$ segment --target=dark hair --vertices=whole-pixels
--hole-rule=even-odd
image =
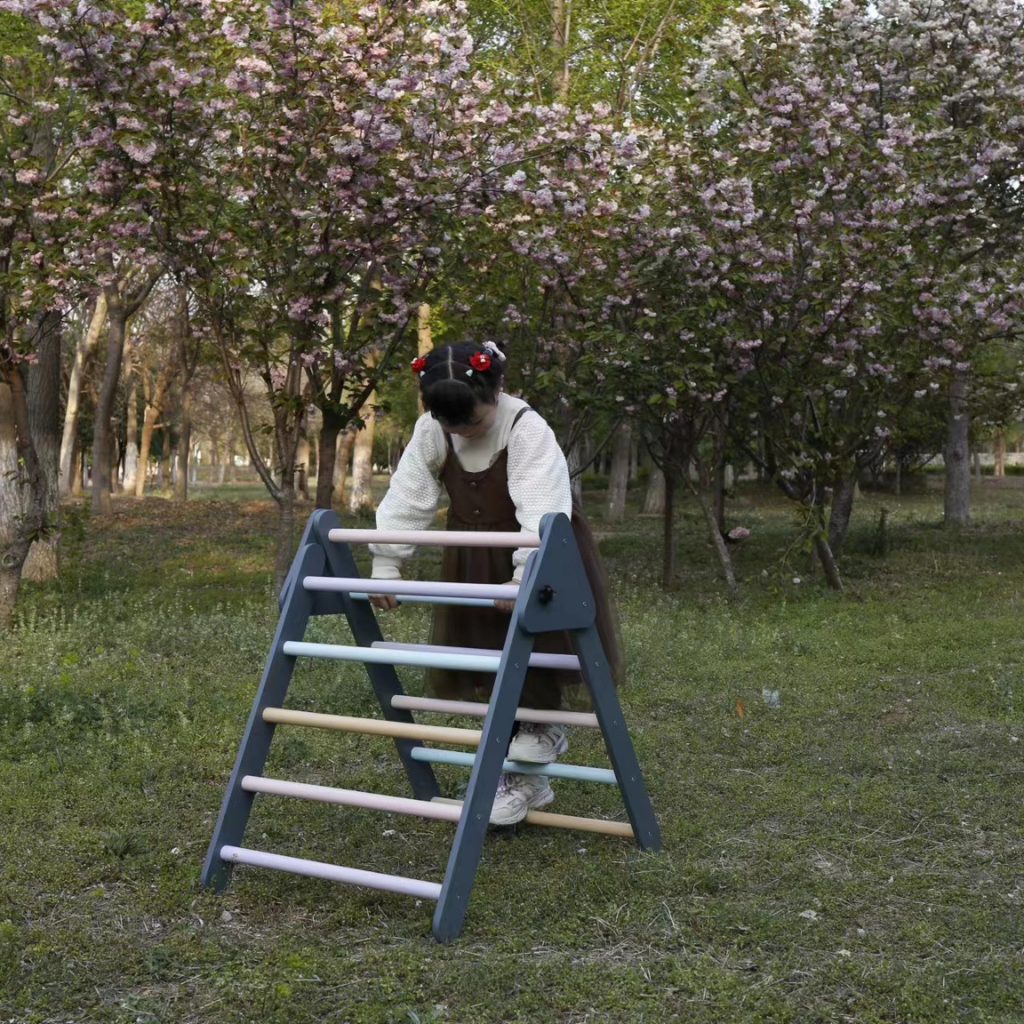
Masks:
[[[491,350],[472,342],[459,342],[433,349],[426,357],[419,381],[424,408],[434,417],[451,426],[463,426],[472,423],[477,403],[494,404],[502,382],[504,370],[502,360]],[[474,368],[470,361],[481,355],[488,357],[490,365],[485,369]]]

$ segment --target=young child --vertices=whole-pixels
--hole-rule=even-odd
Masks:
[[[621,657],[603,570],[588,526],[572,502],[568,468],[554,434],[544,419],[523,401],[502,393],[504,354],[493,341],[482,344],[460,343],[440,347],[411,364],[418,377],[424,409],[376,514],[378,530],[423,530],[433,525],[443,487],[449,497],[447,529],[537,533],[543,515],[558,511],[570,516],[598,608],[598,627],[615,679],[619,674]],[[430,644],[491,649],[503,648],[514,603],[501,601],[495,608],[434,605]],[[442,574],[444,581],[493,584],[520,583],[529,549],[444,547]],[[529,809],[547,806],[555,798],[546,776],[502,773],[491,817],[493,825],[511,825],[523,819]],[[549,764],[568,748],[562,726],[520,723],[507,750],[510,760]],[[547,669],[529,669],[520,705],[539,709],[560,709],[568,692],[583,685],[579,672]],[[494,674],[451,670],[428,670],[426,689],[441,698],[488,702],[494,681]],[[413,554],[413,546],[372,545],[374,579],[400,579],[402,562]],[[567,633],[539,634],[534,650],[558,653],[573,652]],[[376,607],[388,610],[398,607],[396,597],[384,595],[371,599]]]

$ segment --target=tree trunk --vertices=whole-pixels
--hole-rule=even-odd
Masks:
[[[80,498],[84,495],[83,484],[85,453],[79,450],[76,442],[73,449],[73,469],[70,492],[73,497]]]
[[[578,439],[570,444],[565,454],[570,477],[571,494],[573,503],[582,508],[583,497],[582,492],[582,472],[583,458],[582,445]]]
[[[624,518],[629,477],[632,430],[630,423],[622,423],[616,430],[612,448],[606,514],[606,518],[611,521],[617,521]]]
[[[147,376],[143,376],[144,388],[144,395],[146,403],[139,457],[139,469],[135,489],[135,496],[141,499],[144,495],[152,445],[152,437],[157,424],[163,414],[168,390],[175,371],[174,365],[170,364],[163,369],[153,385],[151,394]],[[157,484],[158,488],[163,486],[162,474]]]
[[[726,476],[727,472],[726,460],[727,422],[724,411],[716,420],[713,435],[712,462],[711,472],[712,498],[711,514],[717,526],[720,538],[725,533],[725,508],[727,484]]]
[[[125,375],[128,382],[125,463],[123,488],[126,493],[136,494],[139,466],[138,429],[137,418],[138,410],[137,381],[131,367],[131,347],[127,345],[125,359]]]
[[[674,510],[676,487],[676,481],[673,471],[663,473],[664,487],[663,496],[664,500],[663,513],[663,587],[667,590],[674,590],[675,582],[676,558],[676,548],[674,528]]]
[[[827,538],[822,528],[817,534],[814,544],[815,552],[823,568],[827,582],[830,588],[839,592],[843,592],[844,588],[840,574]]]
[[[158,490],[163,491],[171,490],[174,484],[173,465],[172,457],[173,449],[171,431],[169,425],[163,427],[162,448],[158,469]]]
[[[189,465],[191,449],[191,387],[189,381],[184,381],[180,413],[180,423],[177,444],[176,459],[177,473],[174,485],[173,500],[183,502],[188,500]]]
[[[294,555],[293,551],[295,519],[294,471],[285,468],[278,508],[278,526],[275,562],[275,581],[274,590],[275,600],[281,592]]]
[[[666,485],[664,473],[660,467],[652,466],[651,472],[646,489],[642,510],[644,515],[663,515],[665,510],[666,494]]]
[[[570,28],[570,10],[571,0],[552,0],[551,5],[552,24],[551,43],[554,60],[553,81],[556,100],[560,103],[567,102],[569,87],[569,61],[568,44]]]
[[[274,449],[281,464],[281,484],[276,493],[271,492],[277,501],[279,513],[277,547],[275,561],[275,575],[274,600],[280,594],[294,555],[295,505],[295,476],[296,456],[301,428],[301,423],[291,420],[286,408],[275,411],[275,442]],[[289,378],[283,393],[291,397],[297,396],[299,389],[299,371],[294,362],[289,368]]]
[[[424,357],[433,349],[432,330],[430,321],[431,307],[426,303],[422,303],[418,306],[417,315],[417,353],[419,357]],[[418,395],[418,408],[421,415],[425,412],[421,395]]]
[[[57,528],[59,516],[59,478],[61,435],[60,394],[60,362],[62,338],[62,321],[59,313],[46,313],[40,323],[35,362],[28,369],[28,407],[31,433],[44,490],[44,512],[49,529],[33,542],[23,569],[23,578],[39,581],[57,578],[59,574],[58,550],[60,534]]]
[[[689,481],[689,486],[700,508],[709,531],[709,536],[723,572],[726,582],[730,597],[734,599],[739,598],[739,591],[729,553],[723,534],[722,526],[716,517],[714,508],[709,506],[703,501],[699,488]]]
[[[95,414],[93,453],[92,509],[95,514],[110,515],[112,511],[111,494],[111,485],[114,468],[111,459],[113,432],[113,418],[125,344],[127,316],[116,283],[106,286],[109,325],[106,363]]]
[[[857,486],[856,470],[854,469],[847,473],[836,476],[833,483],[833,494],[828,526],[828,543],[833,553],[840,551],[847,537]]]
[[[300,437],[296,457],[296,493],[305,499],[309,500],[308,477],[308,470],[310,458],[310,443],[306,437]]]
[[[32,541],[45,529],[47,500],[45,479],[40,469],[31,433],[29,405],[24,379],[19,368],[7,364],[0,379],[0,631],[9,629],[12,622],[24,566]]]
[[[333,507],[341,507],[345,502],[345,489],[350,467],[355,437],[355,431],[350,427],[338,435],[337,442],[337,449],[334,466],[333,483],[331,502]]]
[[[319,434],[317,478],[315,501],[315,508],[331,508],[332,493],[335,483],[335,472],[339,446],[338,441],[341,428],[341,417],[331,409],[323,409],[322,414],[322,422]]]
[[[135,483],[134,493],[136,498],[144,498],[147,473],[149,465],[152,443],[152,437],[159,414],[158,410],[147,404],[145,410],[139,452],[137,477]]]
[[[9,628],[17,597],[24,562],[28,549],[26,544],[23,552],[17,544],[18,536],[17,526],[23,516],[23,507],[12,393],[5,383],[0,382],[0,559],[0,634]]]
[[[966,526],[970,518],[969,418],[966,404],[967,386],[966,371],[955,371],[949,393],[949,409],[946,444],[944,450],[945,475],[944,498],[944,526],[955,528]]]
[[[83,378],[93,358],[106,317],[107,307],[106,295],[101,291],[96,299],[89,325],[79,341],[70,378],[60,451],[60,492],[61,496],[73,493],[72,480],[75,473],[75,453]]]
[[[374,512],[372,488],[372,457],[374,434],[374,414],[372,410],[363,417],[364,428],[357,432],[354,443],[352,474],[352,487],[349,503],[349,511],[354,515],[364,512]],[[374,400],[372,395],[368,401],[371,406]]]
[[[1005,470],[1006,442],[1005,432],[1001,427],[995,431],[993,438],[994,462],[993,475],[997,478],[1001,478],[1005,477]]]

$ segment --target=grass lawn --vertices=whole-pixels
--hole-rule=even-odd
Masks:
[[[623,702],[663,831],[664,853],[640,855],[626,840],[528,827],[489,835],[461,940],[442,947],[430,938],[431,903],[277,873],[239,868],[222,896],[199,891],[198,875],[275,622],[271,599],[274,510],[266,501],[208,493],[184,509],[157,498],[116,501],[114,517],[68,529],[68,568],[60,585],[26,586],[18,626],[0,653],[0,1017],[7,1024],[86,1022],[357,1022],[361,1024],[643,1024],[817,1024],[1004,1024],[1024,1020],[1024,833],[1023,828],[1024,492],[986,487],[975,494],[974,525],[956,536],[940,529],[941,493],[862,498],[842,565],[848,593],[828,593],[793,548],[794,513],[769,492],[740,491],[728,519],[753,531],[734,551],[743,597],[728,603],[695,511],[680,514],[680,589],[668,595],[659,588],[659,522],[634,516],[612,530],[595,518],[619,603],[630,666]],[[453,833],[445,824],[260,797],[247,846],[440,881]],[[405,795],[404,779],[388,740],[281,728],[268,775]],[[289,705],[358,716],[375,713],[369,688],[358,665],[300,665]],[[621,816],[613,788],[558,781],[554,811]],[[422,607],[390,615],[384,628],[395,639],[424,641],[428,620]],[[571,762],[605,764],[598,737],[571,735]],[[320,620],[309,637],[344,640],[344,627]],[[454,796],[466,773],[439,767],[442,785]],[[421,692],[417,673],[402,669],[409,691]],[[433,574],[429,553],[416,570]]]

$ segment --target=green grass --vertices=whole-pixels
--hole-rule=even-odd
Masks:
[[[729,507],[729,521],[753,532],[734,552],[743,598],[728,603],[695,511],[682,509],[680,588],[668,595],[659,588],[659,522],[633,517],[612,532],[596,519],[619,604],[631,667],[621,696],[664,834],[664,853],[642,856],[623,840],[530,828],[489,835],[462,939],[442,947],[430,938],[431,904],[272,872],[240,870],[220,897],[198,890],[198,874],[275,622],[270,602],[274,514],[268,502],[206,498],[183,510],[159,499],[117,503],[114,518],[67,530],[68,566],[62,583],[28,588],[0,666],[0,1022],[304,1022],[522,1024],[688,1021],[726,1024],[994,1024],[1022,1019],[1022,866],[1024,520],[1014,491],[981,489],[975,496],[974,525],[954,535],[940,529],[941,495],[863,498],[842,564],[849,592],[826,592],[793,546],[793,513],[770,492],[741,491]],[[444,824],[260,798],[246,840],[255,847],[424,878],[441,878],[453,832]],[[281,729],[267,774],[385,792],[408,791],[388,741]],[[372,715],[369,686],[356,666],[302,665],[289,698],[293,706]],[[621,817],[611,789],[560,781],[554,810]],[[388,616],[386,630],[398,639],[425,640],[427,614],[419,608]],[[606,764],[598,738],[574,732],[571,761]],[[342,625],[318,620],[311,636],[344,639]],[[465,773],[440,768],[441,785],[454,795]]]

